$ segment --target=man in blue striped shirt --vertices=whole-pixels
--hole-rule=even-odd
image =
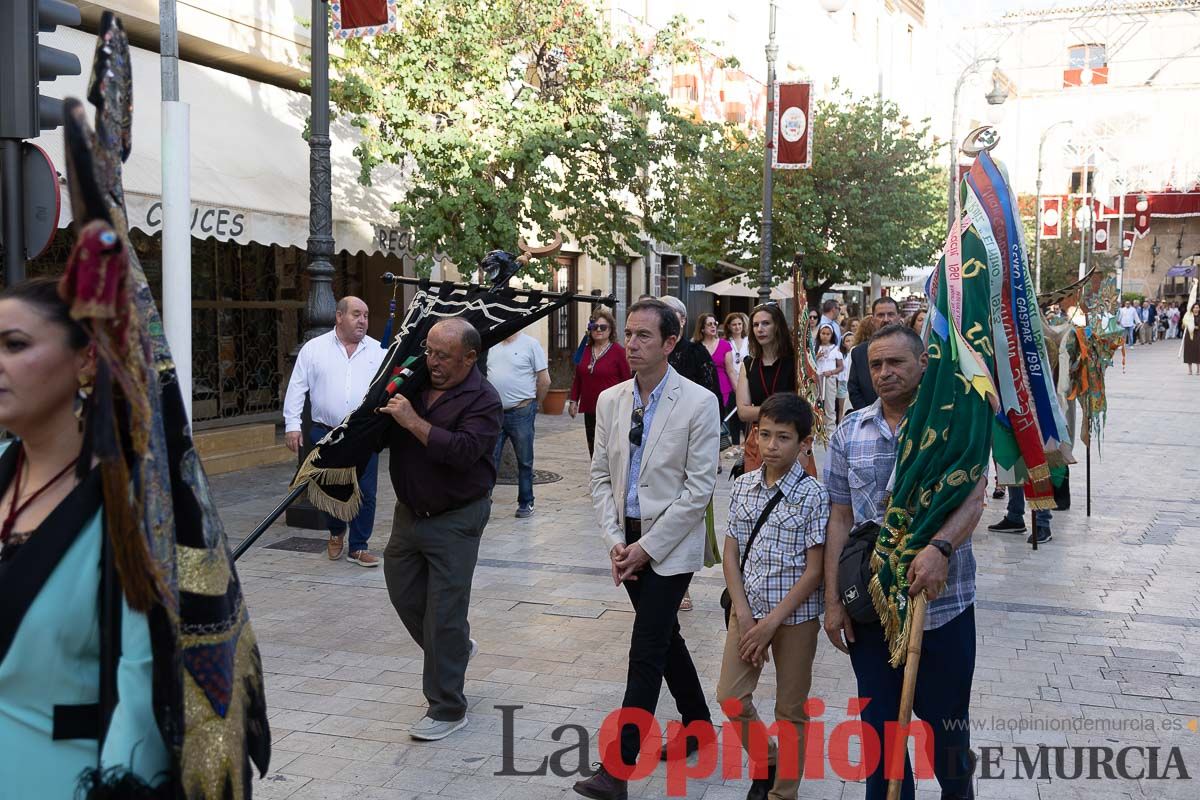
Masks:
[[[848,416],[831,439],[824,477],[831,503],[825,555],[826,633],[837,648],[849,654],[857,678],[860,697],[871,700],[861,715],[885,742],[885,723],[897,721],[903,672],[890,666],[888,645],[880,624],[853,624],[841,603],[837,581],[839,559],[852,527],[867,522],[883,522],[896,458],[896,432],[920,383],[928,359],[920,336],[903,324],[891,324],[879,330],[869,342],[868,359],[872,383],[880,399]],[[972,798],[969,707],[975,658],[975,560],[969,539],[982,514],[986,474],[968,500],[948,517],[931,544],[916,556],[909,571],[911,597],[924,590],[929,600],[914,706],[915,714],[933,728],[934,770],[946,799]],[[867,779],[867,800],[884,800],[887,786],[882,758]],[[907,757],[901,800],[914,800],[914,785]]]

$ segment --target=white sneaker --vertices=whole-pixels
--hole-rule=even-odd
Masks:
[[[426,716],[413,725],[409,732],[412,739],[423,741],[435,741],[443,739],[455,732],[467,726],[467,718],[465,714],[460,720],[452,721],[439,721]]]
[[[470,647],[468,661],[472,660],[479,652],[479,646],[477,641],[473,639],[469,639]]]

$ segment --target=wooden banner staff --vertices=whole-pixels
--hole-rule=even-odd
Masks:
[[[915,697],[915,686],[918,673],[922,647],[924,626],[928,602],[924,590],[918,595],[910,600],[910,625],[898,720],[898,732],[906,730],[911,722]],[[890,765],[898,765],[902,777],[889,779],[887,800],[899,800],[903,779],[903,767],[907,749],[907,736],[895,735],[892,752],[885,754],[885,769]]]

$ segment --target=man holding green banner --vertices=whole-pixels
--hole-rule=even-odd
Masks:
[[[982,514],[986,477],[978,473],[973,485],[957,482],[969,491],[930,538],[929,546],[907,559],[905,592],[912,597],[924,590],[930,601],[916,696],[916,713],[933,728],[933,768],[946,798],[972,798],[969,726],[969,705],[975,658],[975,560],[969,537]],[[903,439],[901,428],[925,373],[930,360],[922,339],[904,324],[883,327],[870,341],[867,357],[878,401],[849,415],[831,440],[824,478],[832,502],[826,545],[826,574],[834,577],[851,529],[865,523],[885,524],[890,481]],[[891,664],[891,648],[882,623],[852,623],[841,603],[836,579],[827,580],[825,629],[833,644],[850,655],[858,683],[859,696],[870,701],[861,713],[863,722],[875,730],[881,744],[885,742],[885,725],[897,721],[903,672]],[[883,800],[888,786],[883,758],[867,779],[867,800]],[[912,800],[914,790],[912,774],[906,759],[902,799]]]
[[[884,328],[869,342],[869,368],[880,402],[849,416],[832,440],[825,479],[832,505],[826,548],[827,570],[835,575],[852,524],[875,521],[880,527],[869,553],[869,584],[830,587],[825,629],[836,646],[850,653],[862,698],[869,700],[861,716],[878,733],[884,753],[898,753],[885,736],[885,722],[907,725],[912,711],[932,727],[932,761],[944,798],[972,798],[969,705],[975,657],[974,585],[975,563],[969,538],[981,515],[989,460],[997,462],[1001,484],[1019,486],[1035,511],[1054,506],[1050,469],[1071,461],[1069,434],[1053,388],[1048,355],[1016,202],[1002,167],[986,152],[999,140],[990,129],[977,129],[964,141],[964,151],[978,156],[963,181],[942,256],[925,292],[932,300],[924,343],[913,333]],[[898,764],[881,763],[867,780],[867,800],[883,800],[886,790],[885,772],[899,777]],[[865,590],[880,621],[851,625],[840,602],[844,598],[863,621],[871,614],[857,605]],[[913,798],[913,783],[906,756],[901,798]],[[902,688],[912,705],[903,705],[905,718],[898,721]],[[922,619],[920,595],[928,601],[928,614]]]

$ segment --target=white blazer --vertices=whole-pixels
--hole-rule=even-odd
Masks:
[[[703,567],[705,541],[704,514],[715,488],[719,455],[720,423],[716,395],[669,369],[665,387],[654,412],[651,429],[646,431],[638,486],[642,523],[641,546],[651,558],[651,569],[662,576],[697,571]],[[629,439],[635,382],[631,378],[600,393],[597,409],[594,453],[591,465],[591,488],[593,505],[608,549],[625,542],[625,501],[629,476],[631,443]]]

